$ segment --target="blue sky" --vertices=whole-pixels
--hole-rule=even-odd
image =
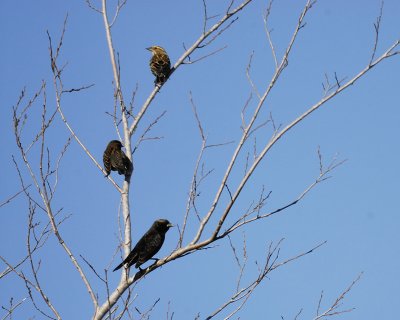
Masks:
[[[398,204],[400,171],[398,90],[400,60],[396,56],[375,67],[361,80],[299,124],[276,144],[258,168],[231,213],[232,221],[258,197],[262,186],[272,193],[265,210],[271,211],[292,201],[317,177],[319,169],[317,150],[319,145],[326,163],[335,155],[347,161],[334,172],[332,178],[319,185],[299,204],[277,215],[247,226],[231,238],[239,249],[245,232],[249,259],[244,284],[257,274],[256,261],[263,263],[268,245],[283,238],[280,257],[284,260],[327,240],[325,245],[314,253],[274,271],[258,288],[238,316],[242,319],[292,319],[302,307],[302,319],[313,319],[321,290],[325,293],[325,308],[363,271],[363,276],[345,300],[344,308],[357,308],[340,319],[391,319],[400,296],[399,215]],[[201,142],[189,99],[191,91],[209,143],[236,142],[219,148],[209,149],[205,156],[205,169],[215,169],[202,186],[199,202],[199,212],[206,213],[241,134],[241,111],[251,91],[245,72],[250,54],[254,52],[251,74],[260,92],[268,85],[274,67],[264,30],[262,14],[267,5],[265,1],[256,0],[239,14],[239,20],[211,45],[193,56],[197,57],[227,45],[225,50],[195,64],[180,66],[157,96],[133,138],[134,145],[146,126],[165,110],[166,114],[150,133],[164,139],[143,142],[133,157],[135,169],[131,185],[132,238],[135,243],[156,218],[165,218],[178,225],[182,224],[191,177]],[[24,86],[29,97],[46,81],[49,109],[55,106],[46,30],[57,40],[67,13],[68,22],[60,60],[65,63],[64,84],[68,88],[94,84],[89,90],[65,96],[63,103],[65,114],[81,139],[99,162],[108,141],[117,138],[111,118],[105,113],[113,109],[112,71],[101,16],[88,8],[84,1],[31,1],[3,0],[0,5],[2,41],[0,131],[3,143],[1,202],[21,189],[11,155],[21,162],[13,133],[12,110]],[[318,1],[310,12],[296,42],[287,68],[272,91],[258,122],[262,123],[272,114],[276,124],[286,125],[320,99],[325,74],[351,78],[368,64],[373,46],[375,21],[380,9],[380,1],[325,1]],[[118,193],[73,140],[62,162],[59,184],[53,205],[71,217],[62,224],[60,231],[76,256],[82,255],[99,270],[118,264],[121,257],[112,258],[118,243]],[[173,62],[200,36],[202,28],[202,1],[128,1],[112,30],[114,43],[121,60],[121,83],[126,97],[138,84],[135,105],[137,111],[153,88],[153,78],[148,67],[149,53],[145,48],[156,44],[165,47]],[[226,238],[212,248],[172,262],[150,274],[135,287],[135,306],[144,311],[159,297],[152,319],[165,318],[169,303],[175,319],[194,319],[199,312],[203,319],[215,310],[233,293],[239,271]],[[64,319],[87,319],[92,315],[91,301],[71,263],[52,235],[35,259],[41,259],[40,277],[43,286]],[[27,200],[20,196],[11,203],[0,208],[0,255],[14,263],[26,254]],[[275,1],[270,23],[277,54],[281,56],[290,38],[305,1]],[[384,6],[377,56],[400,37],[400,2],[387,0]],[[23,282],[13,274],[0,279],[0,305],[7,306],[11,296],[17,301],[28,296]],[[58,114],[47,140],[55,158],[69,135]],[[25,141],[30,141],[40,121],[40,103],[28,116]],[[14,313],[17,319],[42,318],[28,300]],[[244,173],[245,152],[253,150],[249,142],[229,182],[232,190]],[[170,230],[158,257],[165,256],[175,248],[179,231]],[[85,265],[85,271],[104,302],[105,288]],[[258,149],[271,137],[271,126],[257,132]],[[228,1],[210,1],[209,14],[220,14]],[[109,274],[111,289],[118,283],[120,274]],[[196,218],[191,218],[188,235],[193,236],[196,229]],[[37,164],[37,150],[33,150],[32,161]],[[23,174],[29,184],[28,172],[23,168]],[[225,192],[222,200],[226,203],[230,196]],[[21,270],[30,273],[28,263]],[[113,173],[117,183],[123,179]],[[47,222],[43,214],[37,220]],[[0,273],[6,267],[0,262]]]

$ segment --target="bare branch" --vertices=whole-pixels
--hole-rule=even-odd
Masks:
[[[213,234],[212,238],[216,237],[220,230],[230,210],[249,178],[257,167],[260,162],[277,141],[281,138],[291,129],[331,99],[352,85],[375,66],[384,60],[392,56],[393,50],[398,46],[400,42],[396,41],[383,55],[378,58],[371,64],[366,67],[355,76],[338,89],[322,99],[280,131],[275,135],[264,148],[243,179],[233,196],[233,200],[229,203],[220,219],[219,223]],[[195,243],[198,239],[202,232],[206,223],[211,216],[219,199],[220,193],[218,191],[216,199],[205,219],[203,220],[198,233],[192,243]],[[244,142],[245,134],[244,135],[236,150],[224,179],[228,177],[238,154]],[[301,18],[299,21],[299,27],[302,20]],[[220,190],[223,189],[221,185]],[[266,93],[268,93],[268,89]],[[260,103],[262,103],[263,99]]]
[[[102,0],[102,13],[104,26],[106,33],[106,38],[109,51],[111,66],[112,66],[114,81],[116,88],[116,95],[119,99],[123,129],[124,137],[124,144],[128,158],[132,161],[132,157],[131,140],[130,142],[131,135],[129,129],[125,106],[120,81],[120,74],[117,67],[117,62],[115,56],[115,52],[112,39],[111,30],[111,26],[108,19],[106,0]],[[125,256],[127,256],[131,249],[131,222],[129,198],[130,179],[125,179],[121,192],[122,211],[124,218],[124,240],[123,245]],[[107,310],[108,306],[108,302],[106,302],[98,311],[94,319],[101,319]],[[121,275],[121,282],[125,282],[125,277]]]
[[[233,196],[233,198],[226,208],[214,233],[211,237],[201,242],[198,242],[206,224],[214,211],[220,196],[230,172],[247,135],[247,133],[251,128],[263,104],[265,99],[277,80],[282,70],[287,64],[287,57],[293,45],[299,30],[304,26],[302,22],[306,13],[315,2],[308,1],[305,8],[300,16],[295,32],[281,61],[281,66],[274,75],[258,106],[257,107],[252,119],[248,125],[236,150],[228,167],[214,201],[209,212],[202,221],[197,234],[192,242],[185,247],[179,248],[166,257],[157,261],[146,269],[139,271],[132,277],[130,277],[127,283],[120,283],[116,290],[110,297],[111,302],[115,303],[118,298],[128,287],[128,286],[152,271],[169,262],[184,256],[202,248],[219,239],[218,233],[235,200],[239,197],[240,192],[255,169],[264,156],[281,137],[301,121],[328,101],[356,82],[360,78],[368,72],[372,68],[384,60],[397,54],[395,50],[400,43],[399,39],[385,51],[386,52],[361,71],[354,77],[328,96],[322,99],[280,131],[276,133],[262,151],[245,176]],[[301,199],[309,190],[307,188],[299,198]],[[285,208],[279,208],[276,212],[283,210]],[[294,205],[292,203],[287,206]]]
[[[204,141],[206,140],[202,126],[198,116],[197,109],[194,103],[193,99],[192,92],[189,93],[190,99],[190,100],[193,112],[195,116],[196,120],[198,126],[202,141]]]
[[[93,84],[86,86],[82,86],[78,88],[65,89],[60,92],[62,93],[70,93],[77,92],[88,89],[94,86],[94,84]]]
[[[221,28],[225,23],[227,21],[234,16],[252,2],[252,0],[245,0],[235,8],[226,13],[221,19],[198,38],[189,49],[187,49],[177,61],[171,70],[170,76],[194,51],[204,45],[205,40],[207,39]],[[160,90],[162,86],[155,86],[155,87],[143,105],[130,127],[129,130],[130,136],[134,133],[140,121],[146,112],[150,104]],[[232,4],[230,4],[229,7],[230,8]]]
[[[109,303],[110,293],[108,282],[108,273],[107,269],[104,270],[105,276],[105,283],[107,294],[107,302],[108,300],[109,305],[108,316],[110,320],[112,319],[112,312],[113,314],[112,309],[110,303]],[[98,277],[101,279],[103,279],[100,276]]]
[[[57,55],[53,57],[53,50],[51,36],[47,31],[49,42],[49,50],[53,73],[54,77],[53,78],[54,87],[56,92],[56,99],[57,109],[64,123],[76,141],[97,167],[103,172],[104,176],[106,176],[106,172],[93,156],[88,149],[82,142],[77,135],[67,120],[62,110],[61,105],[61,99],[63,92],[63,86],[59,71],[57,65],[57,58],[62,46],[62,41],[66,29],[65,20],[64,27],[61,36],[60,40],[57,47]],[[118,191],[122,193],[122,190],[115,182],[110,175],[107,177]],[[85,89],[87,87],[82,87],[75,90],[81,89]]]
[[[168,308],[166,318],[166,320],[173,320],[174,312],[171,313],[171,316],[169,316],[170,310],[170,301],[168,301]]]
[[[117,19],[119,15],[120,11],[127,2],[127,0],[118,0],[118,1],[114,17],[112,21],[109,26],[110,26],[110,28],[113,26]]]
[[[226,13],[227,14],[230,12],[235,0],[231,0],[227,8]]]
[[[333,84],[331,84],[329,78],[327,74],[325,72],[325,83],[326,84],[322,83],[323,91],[323,97],[326,97],[328,93],[330,93],[335,90],[338,89],[347,78],[348,77],[343,77],[343,78],[339,80],[337,76],[336,72],[334,73],[335,83]]]
[[[234,255],[235,259],[236,262],[239,268],[239,274],[236,287],[236,291],[238,292],[244,272],[244,270],[246,266],[248,257],[247,254],[246,240],[245,233],[243,233],[243,241],[242,256],[242,260],[243,262],[241,264],[238,255],[235,248],[229,235],[228,234],[229,243]]]
[[[0,208],[5,205],[9,203],[15,198],[19,195],[27,190],[31,185],[30,183],[29,185],[25,187],[24,186],[22,190],[21,190],[15,194],[11,196],[7,199],[1,203],[0,204]]]
[[[228,300],[209,316],[205,319],[207,320],[211,319],[231,305],[241,301],[241,303],[227,316],[223,319],[229,319],[239,311],[241,310],[259,284],[260,284],[269,273],[288,263],[296,260],[302,257],[311,253],[325,243],[320,244],[307,251],[285,260],[281,262],[277,262],[280,252],[280,246],[283,240],[282,238],[276,245],[270,244],[267,255],[266,261],[262,268],[259,268],[259,273],[257,277],[249,284],[245,287],[237,290]]]
[[[154,303],[149,308],[149,309],[144,312],[141,312],[136,306],[135,309],[138,313],[140,316],[140,320],[145,319],[149,319],[148,315],[150,314],[160,300],[160,298],[156,299]]]
[[[24,298],[15,304],[13,302],[13,298],[11,298],[10,301],[10,307],[9,309],[3,306],[1,308],[7,311],[7,314],[2,317],[1,320],[4,320],[8,318],[12,319],[12,315],[15,310],[21,305],[24,303],[27,298]]]
[[[24,281],[34,306],[45,316],[49,317],[36,306],[30,288],[35,288],[51,310],[52,304],[47,302],[38,277],[41,263],[32,253],[43,244],[42,235],[35,228],[33,212],[38,208],[46,212],[51,230],[79,273],[94,304],[93,320],[110,319],[133,318],[132,291],[140,279],[167,263],[198,251],[210,249],[215,242],[227,236],[239,269],[236,291],[228,300],[207,319],[211,319],[229,306],[234,308],[226,318],[231,318],[241,310],[255,289],[270,272],[313,251],[324,243],[286,260],[280,260],[280,240],[276,245],[270,244],[265,264],[259,267],[258,275],[242,289],[241,284],[247,260],[246,241],[243,237],[243,254],[241,259],[230,237],[230,233],[247,224],[282,211],[298,203],[317,184],[329,178],[328,173],[343,163],[334,159],[326,167],[318,147],[319,175],[297,198],[272,211],[265,211],[265,205],[271,194],[262,188],[261,193],[235,222],[226,229],[227,217],[240,194],[257,167],[277,141],[314,111],[353,84],[373,67],[386,59],[399,53],[399,39],[380,57],[375,59],[383,4],[375,26],[376,37],[371,60],[366,68],[346,83],[334,73],[331,84],[326,76],[327,85],[323,87],[325,93],[323,98],[283,128],[276,127],[272,117],[264,122],[260,121],[259,114],[265,106],[265,101],[288,64],[290,54],[300,30],[304,28],[306,15],[316,1],[308,0],[300,15],[295,29],[282,57],[278,59],[271,37],[272,30],[267,24],[272,6],[271,0],[263,17],[267,37],[275,65],[275,71],[265,90],[259,92],[250,76],[253,53],[250,57],[246,74],[252,90],[258,97],[257,105],[246,120],[252,94],[241,112],[242,134],[230,159],[208,211],[202,213],[196,201],[201,192],[199,186],[213,171],[208,169],[202,159],[207,148],[222,146],[228,143],[209,144],[191,94],[190,100],[202,142],[195,165],[178,245],[169,255],[129,277],[129,271],[123,270],[118,285],[110,291],[108,280],[108,269],[105,270],[105,279],[99,275],[93,266],[81,256],[87,265],[106,286],[107,296],[102,305],[98,306],[98,299],[81,267],[59,233],[60,219],[57,215],[62,211],[53,208],[51,203],[57,187],[59,164],[73,137],[100,170],[106,172],[81,141],[66,119],[61,107],[62,94],[76,92],[89,88],[93,85],[78,88],[64,89],[62,78],[66,65],[59,62],[67,21],[66,17],[60,38],[55,50],[48,32],[50,59],[56,96],[56,110],[50,113],[46,108],[46,84],[42,84],[38,97],[43,96],[44,102],[40,129],[28,148],[24,146],[22,135],[28,111],[36,99],[35,95],[21,111],[20,105],[25,93],[24,89],[14,110],[14,122],[17,145],[34,187],[34,197],[22,181],[22,191],[8,199],[6,204],[22,192],[28,197],[31,213],[28,234],[28,257],[33,275],[33,281],[10,265],[7,270],[12,270]],[[132,148],[131,139],[146,111],[162,87],[156,85],[135,116],[133,112],[135,89],[129,107],[125,106],[121,84],[121,65],[112,41],[111,29],[127,0],[117,0],[113,20],[109,20],[106,0],[101,0],[102,6],[101,10],[92,5],[92,0],[86,0],[88,7],[102,15],[113,74],[114,96],[114,112],[108,113],[113,119],[117,134],[126,147],[127,154],[130,159],[142,141],[161,138],[146,136],[165,113],[165,111],[151,123],[137,141],[136,147]],[[253,0],[240,0],[239,5],[233,7],[236,1],[230,0],[225,15],[215,24],[207,29],[208,22],[217,16],[208,16],[207,0],[203,0],[204,18],[202,34],[181,56],[174,64],[171,74],[182,64],[192,64],[208,57],[224,49],[220,48],[192,61],[191,55],[214,41],[238,19],[237,14]],[[131,217],[129,197],[130,179],[126,180],[121,187],[109,177],[114,186],[121,195],[119,218],[120,230],[120,247],[124,257],[131,251]],[[56,161],[48,146],[46,133],[58,111],[71,135]],[[255,137],[253,146],[249,145],[244,176],[237,184],[231,176],[235,166],[244,156],[242,150],[250,136]],[[325,313],[319,315],[322,299],[322,293],[318,306],[317,319],[349,311],[336,309],[340,302],[358,279],[350,285]],[[194,213],[200,221],[190,244],[183,245],[189,215]],[[266,144],[262,145],[254,133],[269,123],[273,126],[273,134]],[[39,146],[39,173],[31,167],[29,149]],[[147,318],[158,302],[158,299],[145,313],[134,307],[142,319]],[[209,221],[217,221],[216,225],[206,227]],[[226,187],[229,197],[221,196]],[[251,146],[254,157],[251,161]],[[120,298],[121,305],[115,305]],[[210,235],[204,235],[210,230]],[[16,165],[21,180],[21,175]]]
[[[216,33],[207,41],[200,45],[200,43],[197,48],[201,49],[209,45],[214,41],[224,32],[234,24],[238,19],[238,17],[237,17],[233,19],[226,25],[226,26],[222,28]]]
[[[260,100],[261,100],[261,96],[259,92],[250,75],[250,72],[252,60],[254,55],[254,51],[253,51],[250,56],[248,64],[246,70],[246,75],[249,82],[251,86],[253,91],[257,96],[259,99]],[[243,127],[244,128],[245,128],[244,124]]]
[[[241,128],[243,132],[246,127],[247,126],[245,120],[245,113],[252,99],[252,93],[250,93],[249,97],[246,101],[242,109],[241,114],[242,125]]]
[[[0,255],[0,260],[2,260],[16,275],[24,281],[28,289],[29,294],[32,301],[34,304],[34,302],[29,286],[33,288],[38,292],[43,295],[44,299],[45,299],[47,304],[56,317],[57,319],[61,319],[57,311],[51,303],[51,302],[48,297],[44,295],[43,291],[36,285],[31,281],[21,272],[19,272],[1,256]],[[54,319],[46,314],[35,306],[38,310],[39,311],[44,315],[49,318]]]
[[[87,5],[88,5],[88,7],[98,13],[102,14],[102,11],[94,6],[93,4],[92,6],[91,0],[85,0]]]
[[[180,230],[180,238],[177,246],[180,247],[182,246],[183,239],[186,228],[187,222],[191,208],[191,207],[195,208],[197,216],[200,219],[199,215],[197,213],[195,202],[198,195],[198,191],[197,190],[199,183],[197,176],[199,168],[206,146],[206,140],[202,126],[201,122],[198,115],[196,106],[193,100],[192,92],[190,92],[189,95],[192,108],[196,121],[199,131],[202,142],[199,154],[197,158],[193,174],[186,207],[186,211],[184,216],[182,230]]]
[[[233,139],[232,141],[223,142],[221,143],[209,144],[205,146],[205,149],[210,148],[212,148],[224,146],[234,143]]]
[[[270,15],[272,7],[273,1],[274,0],[270,0],[268,4],[268,6],[263,17],[265,31],[267,36],[268,42],[270,46],[271,50],[275,65],[275,69],[278,69],[278,60],[277,58],[275,49],[272,40],[271,35],[272,29],[271,31],[268,27],[268,19]]]
[[[381,21],[383,14],[384,1],[382,0],[381,3],[380,12],[378,17],[377,18],[375,24],[374,22],[375,39],[372,52],[371,58],[369,63],[371,64],[375,58],[375,56],[379,40],[379,34]]]
[[[164,138],[162,137],[151,137],[153,138],[146,137],[146,136],[158,122],[166,113],[166,110],[165,110],[158,116],[157,116],[155,120],[151,123],[148,126],[138,140],[136,144],[132,150],[132,154],[134,154],[137,150],[142,142],[146,140],[158,140]]]
[[[270,212],[265,214],[260,212],[264,205],[266,200],[270,197],[271,193],[270,191],[265,197],[264,194],[264,188],[261,193],[260,198],[256,206],[251,210],[246,211],[243,215],[236,220],[229,228],[217,237],[222,238],[239,228],[249,223],[251,223],[257,220],[267,218],[275,214],[283,211],[297,204],[318,184],[330,178],[329,174],[338,167],[346,162],[346,160],[338,161],[335,155],[327,167],[323,166],[322,157],[319,146],[317,150],[319,161],[319,174],[313,183],[310,184],[296,199],[281,207]],[[254,213],[258,214],[254,217],[248,217]]]
[[[123,311],[115,318],[118,319],[122,319],[122,317],[126,312],[128,315],[129,319],[133,319],[133,317],[131,316],[129,308],[133,303],[135,300],[137,296],[137,294],[131,299],[132,292],[130,287],[129,289],[128,287],[128,294],[126,299],[125,299],[121,297],[124,307]]]
[[[204,0],[202,0],[204,15],[203,20],[203,34],[207,33],[206,32],[206,28],[208,17],[207,12],[207,8],[206,1]]]
[[[227,167],[225,174],[222,180],[213,202],[208,212],[201,222],[197,233],[191,243],[192,245],[198,242],[206,225],[213,214],[216,207],[219,202],[223,189],[224,188],[240,152],[256,120],[265,100],[274,86],[284,68],[287,66],[287,60],[302,24],[305,16],[311,6],[311,0],[309,0],[302,12],[299,18],[298,23],[280,64],[280,67],[275,72],[264,94],[261,98],[255,111],[249,123],[243,132],[242,137],[235,150],[230,162]],[[229,203],[220,219],[218,225],[210,239],[213,239],[217,236],[222,225],[241,190],[262,158],[261,155],[253,164],[249,171],[247,173],[232,199]]]
[[[79,255],[89,267],[94,273],[102,282],[106,284],[106,280],[101,277],[98,272],[97,272],[92,264],[87,261],[89,260],[85,259],[81,254]]]
[[[36,243],[32,249],[31,247],[31,254],[32,256],[34,252],[42,247],[48,239],[51,233],[50,232],[50,223],[47,223],[46,225],[41,232],[40,236],[35,235],[35,239]],[[17,165],[14,159],[13,160],[16,166],[23,189],[23,191],[28,199],[30,205],[29,209],[31,209],[32,205],[30,204],[34,203],[35,206],[43,210],[45,210],[37,204],[32,198],[27,191],[27,187],[25,187],[22,178],[21,174]],[[14,265],[13,268],[16,269],[24,263],[29,257],[29,255],[27,255],[19,262]],[[12,269],[7,267],[4,271],[0,273],[0,279],[7,275],[8,274],[12,271]],[[33,229],[33,233],[35,231],[34,227]]]
[[[20,151],[21,157],[27,169],[35,187],[43,203],[43,206],[38,206],[45,211],[50,222],[51,227],[55,236],[77,270],[85,284],[95,306],[97,305],[97,301],[92,289],[86,277],[71,251],[61,236],[58,229],[58,224],[55,218],[56,214],[54,214],[51,205],[51,201],[54,191],[50,186],[48,179],[54,172],[50,170],[50,153],[48,149],[45,145],[45,134],[53,118],[52,114],[48,120],[46,117],[47,113],[46,96],[46,90],[43,91],[44,102],[42,107],[41,124],[41,130],[39,135],[41,138],[40,144],[39,167],[39,175],[35,174],[21,140],[19,125],[21,123],[16,117],[16,108],[14,108],[14,133],[19,151]],[[56,51],[56,55],[59,54],[63,37],[62,36]],[[55,59],[56,56],[52,56],[51,59],[52,63],[56,66]],[[47,162],[45,158],[45,153],[47,156]],[[45,298],[42,293],[43,300]],[[53,313],[56,311],[52,309]],[[34,280],[38,283],[37,279]],[[32,198],[29,195],[28,198]],[[28,195],[26,191],[24,192]]]
[[[71,138],[73,137],[69,136],[60,154],[56,163],[56,166],[54,170],[55,174],[55,179],[52,193],[50,197],[50,201],[51,201],[55,192],[56,191],[59,179],[58,180],[59,174],[59,169],[61,161],[65,154],[71,142]]]
[[[320,309],[323,296],[323,292],[322,291],[319,299],[317,311],[317,315],[312,319],[315,320],[324,319],[330,316],[340,315],[341,314],[350,312],[354,310],[355,308],[344,309],[340,310],[341,304],[347,294],[351,291],[353,287],[360,279],[363,273],[360,273],[352,282],[335,300],[324,312],[320,313]]]
[[[196,59],[192,60],[191,59],[189,55],[188,57],[188,61],[186,62],[181,63],[184,64],[193,64],[209,57],[227,48],[227,45],[224,46],[211,52]]]
[[[40,265],[40,261],[39,261],[37,269],[35,269],[32,254],[32,250],[30,241],[31,237],[32,229],[33,231],[34,227],[33,223],[32,223],[35,210],[31,209],[30,211],[28,228],[27,241],[28,256],[33,276],[35,283],[35,287],[41,296],[43,300],[54,314],[57,319],[61,319],[61,318],[57,310],[55,309],[47,295],[44,292],[39,281],[38,274],[39,269]]]
[[[320,314],[320,310],[323,297],[323,291],[322,289],[318,303],[316,315],[318,316]]]

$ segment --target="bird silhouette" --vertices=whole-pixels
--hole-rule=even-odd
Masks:
[[[132,162],[130,160],[126,155],[121,149],[123,146],[121,142],[117,140],[112,140],[107,146],[103,154],[103,160],[104,168],[106,172],[106,177],[113,171],[117,171],[121,175],[130,176],[132,172],[133,168]]]
[[[149,63],[151,71],[156,78],[154,82],[156,86],[157,85],[162,85],[168,78],[170,74],[171,70],[171,66],[169,56],[163,48],[159,46],[153,46],[145,49],[149,50],[152,54],[152,57]]]
[[[173,226],[168,220],[164,219],[160,219],[155,221],[147,232],[145,233],[122,263],[117,266],[113,271],[120,269],[124,264],[127,269],[135,263],[135,268],[140,268],[141,265],[146,262],[150,259],[159,251],[162,246],[165,239],[165,235],[169,228]]]

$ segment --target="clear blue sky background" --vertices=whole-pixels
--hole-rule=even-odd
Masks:
[[[318,186],[299,204],[278,215],[245,228],[248,250],[248,274],[244,279],[244,285],[258,272],[254,261],[263,262],[268,244],[285,237],[281,250],[281,259],[288,258],[326,240],[327,244],[313,254],[275,271],[257,289],[239,316],[244,319],[293,319],[298,310],[303,308],[302,319],[313,319],[321,290],[325,292],[324,308],[363,270],[364,275],[346,299],[344,308],[357,307],[341,319],[394,319],[400,295],[399,218],[398,200],[400,175],[399,129],[400,115],[399,106],[400,56],[382,63],[355,85],[300,124],[276,145],[257,170],[232,211],[232,219],[258,197],[262,185],[273,193],[266,210],[273,210],[294,200],[317,177],[319,166],[316,151],[319,145],[326,162],[338,152],[340,158],[349,160],[333,174],[333,178]],[[273,62],[263,28],[262,13],[266,6],[266,1],[255,0],[240,16],[239,20],[208,48],[198,52],[197,56],[227,44],[227,50],[193,65],[180,67],[156,98],[139,129],[138,134],[162,111],[167,110],[166,115],[152,131],[152,136],[164,136],[163,140],[144,142],[134,156],[135,169],[130,196],[133,219],[132,236],[134,243],[156,218],[166,218],[177,225],[182,223],[191,176],[201,143],[189,101],[191,90],[210,144],[240,139],[240,112],[251,90],[244,74],[250,53],[254,51],[252,74],[259,90],[265,88],[273,72]],[[12,130],[12,108],[25,85],[29,97],[38,89],[42,80],[47,81],[49,109],[55,105],[48,51],[47,29],[57,40],[65,15],[70,15],[60,60],[68,63],[64,75],[65,86],[69,88],[95,83],[90,90],[65,97],[63,104],[66,115],[79,136],[99,161],[108,141],[117,137],[110,118],[105,114],[113,108],[112,74],[101,16],[89,9],[83,1],[50,0],[36,1],[3,0],[0,4],[0,28],[2,32],[0,133],[2,144],[0,202],[21,189],[11,155],[19,156]],[[374,40],[373,25],[381,4],[376,0],[325,1],[317,3],[310,13],[295,45],[287,68],[274,89],[258,123],[265,121],[271,111],[277,124],[287,124],[321,98],[324,74],[351,77],[368,64]],[[118,242],[117,218],[119,195],[74,141],[63,161],[54,208],[63,208],[63,215],[72,215],[61,227],[62,234],[76,256],[83,255],[100,271],[119,262],[121,257],[111,260]],[[149,52],[143,49],[156,44],[165,47],[174,62],[198,36],[202,29],[202,2],[182,0],[167,1],[153,0],[139,2],[129,0],[112,30],[116,49],[120,54],[123,88],[127,97],[137,83],[136,109],[141,105],[153,87],[153,77],[148,68]],[[136,287],[137,299],[134,305],[144,311],[159,297],[152,319],[164,319],[169,303],[175,319],[193,319],[198,312],[203,319],[228,298],[235,288],[238,270],[228,243],[225,239],[215,248],[194,254],[169,264],[151,274]],[[78,274],[52,236],[40,253],[42,285],[64,319],[89,319],[92,313],[91,302]],[[0,210],[0,254],[11,262],[17,262],[26,253],[27,202],[22,196]],[[270,22],[277,51],[281,55],[290,37],[305,1],[285,1],[275,2]],[[231,145],[208,151],[206,155],[206,168],[215,170],[203,186],[199,202],[200,213],[206,213],[235,146]],[[400,37],[400,1],[386,0],[377,55]],[[0,305],[7,306],[10,296],[17,300],[27,296],[24,284],[13,274],[0,280]],[[55,157],[69,135],[58,115],[48,141]],[[27,300],[15,314],[15,319],[42,318]],[[179,233],[174,229],[169,232],[159,256],[167,255],[176,245]],[[28,120],[26,142],[40,120],[40,105],[36,105]],[[229,182],[232,190],[243,172],[244,154]],[[105,288],[85,265],[85,269],[104,302]],[[220,14],[228,1],[211,1],[210,14]],[[270,137],[271,127],[258,132],[259,149]],[[243,236],[241,230],[231,239],[240,248]],[[119,274],[111,273],[111,290],[119,280]],[[190,236],[195,232],[196,219],[191,219]],[[29,274],[29,264],[21,268]],[[225,204],[229,196],[225,193],[223,199]],[[6,267],[0,262],[0,272]],[[122,178],[114,175],[121,184]]]

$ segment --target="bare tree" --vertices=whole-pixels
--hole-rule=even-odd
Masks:
[[[227,319],[237,316],[260,283],[282,267],[312,253],[326,242],[324,241],[291,257],[282,257],[280,250],[284,239],[269,243],[263,263],[257,265],[257,275],[250,280],[244,276],[249,268],[246,238],[244,233],[241,249],[231,239],[231,235],[238,233],[251,224],[284,212],[289,208],[295,206],[318,185],[330,177],[331,173],[345,161],[335,157],[326,165],[319,147],[315,155],[319,160],[319,172],[309,185],[300,190],[297,196],[274,209],[269,209],[267,205],[271,192],[262,188],[254,202],[248,204],[246,210],[233,216],[232,209],[241,198],[242,191],[251,185],[251,180],[260,164],[270,153],[272,147],[301,122],[332,99],[348,89],[377,65],[399,53],[400,40],[395,41],[379,55],[378,46],[382,9],[375,24],[375,38],[369,60],[363,69],[348,79],[339,79],[337,75],[327,76],[323,88],[323,96],[285,126],[277,125],[272,115],[264,122],[260,116],[266,105],[272,90],[289,66],[288,62],[299,35],[305,29],[307,16],[317,0],[308,0],[299,14],[297,22],[285,49],[279,55],[272,37],[269,19],[273,11],[273,1],[269,2],[263,17],[267,42],[273,58],[274,73],[261,89],[257,87],[251,76],[253,55],[249,59],[246,74],[252,93],[241,109],[241,135],[239,141],[209,143],[193,94],[189,98],[201,143],[191,180],[185,211],[182,215],[182,222],[177,224],[179,231],[179,238],[175,248],[166,256],[156,261],[144,269],[132,273],[123,267],[117,286],[111,286],[109,279],[109,266],[104,267],[95,266],[81,254],[80,259],[67,242],[60,227],[69,217],[61,215],[62,208],[53,203],[58,186],[60,168],[63,158],[72,142],[76,142],[99,170],[99,174],[107,175],[101,163],[84,143],[64,111],[66,96],[79,94],[90,89],[93,84],[81,85],[72,88],[65,86],[64,75],[67,65],[61,58],[68,22],[66,18],[59,36],[54,36],[55,31],[47,32],[53,89],[55,93],[55,103],[50,103],[47,95],[49,83],[43,81],[33,97],[27,97],[25,88],[13,108],[14,135],[19,154],[13,161],[20,180],[21,190],[2,200],[0,207],[4,207],[22,194],[27,202],[27,252],[17,263],[11,263],[6,257],[0,256],[5,268],[0,274],[0,279],[14,273],[20,280],[20,284],[26,287],[27,295],[16,303],[11,299],[2,319],[11,319],[14,311],[28,299],[40,315],[52,319],[62,319],[62,315],[42,283],[44,276],[39,270],[43,262],[40,253],[49,239],[54,237],[70,261],[83,283],[92,302],[93,312],[92,319],[149,319],[152,311],[157,306],[159,299],[143,311],[135,305],[136,297],[135,288],[139,281],[146,282],[144,277],[173,261],[212,247],[222,242],[231,249],[239,271],[235,290],[225,300],[215,304],[215,310],[203,310],[196,318],[212,319],[218,316]],[[114,95],[114,108],[108,113],[130,160],[143,141],[161,138],[148,136],[164,115],[165,111],[153,120],[145,120],[145,115],[163,88],[163,84],[155,86],[137,111],[134,109],[136,88],[129,102],[121,82],[121,65],[113,40],[112,29],[128,0],[118,0],[113,8],[104,0],[99,3],[87,0],[88,14],[95,14],[103,22],[113,75]],[[203,27],[198,38],[189,45],[184,45],[184,51],[172,66],[170,79],[185,65],[190,65],[224,52],[224,47],[219,42],[253,1],[252,0],[228,1],[225,10],[218,15],[210,15],[207,1],[203,0]],[[202,187],[213,171],[205,167],[204,162],[210,149],[223,147],[229,144],[235,144],[235,148],[207,211],[199,208],[206,205],[199,196]],[[125,179],[121,186],[110,174],[107,178],[121,198],[120,247],[125,258],[132,249],[130,178]],[[317,312],[314,319],[323,319],[351,311],[353,308],[342,308],[341,304],[346,295],[361,277],[357,276],[323,312],[323,293],[317,303]],[[59,116],[69,132],[58,151],[48,142],[48,138]],[[40,123],[33,136],[26,133],[28,126],[32,126],[31,117],[38,117],[37,105],[41,106]],[[266,127],[273,131],[268,141],[260,146],[256,139]],[[138,129],[142,121],[148,121],[141,134]],[[167,319],[173,319],[174,313],[168,309]],[[237,181],[231,177],[242,172],[241,178]],[[292,318],[300,320],[302,309]],[[28,265],[30,269],[29,275],[22,269]],[[44,213],[47,218],[45,223],[39,217]],[[212,49],[211,44],[218,43],[217,49]],[[93,278],[100,281],[100,285],[95,284]],[[118,252],[117,247],[111,262]]]

